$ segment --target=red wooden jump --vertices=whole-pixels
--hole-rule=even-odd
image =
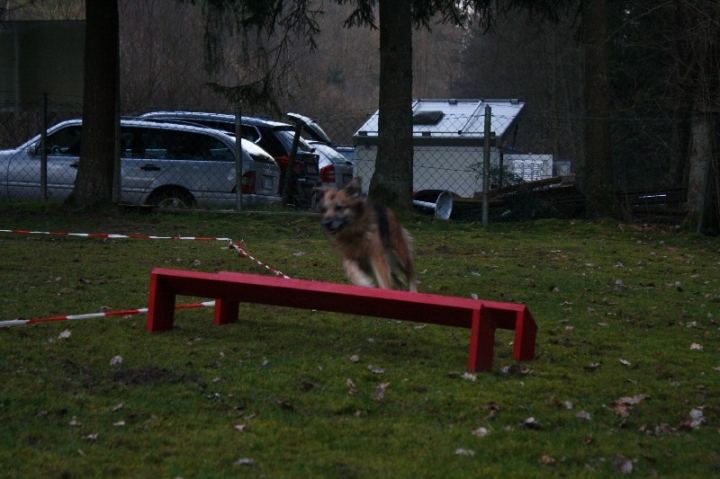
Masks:
[[[465,328],[471,329],[468,372],[492,370],[495,328],[515,330],[513,355],[515,359],[521,361],[534,359],[537,325],[525,305],[419,293],[363,287],[358,286],[228,272],[208,273],[156,268],[151,273],[147,328],[151,332],[171,330],[173,326],[176,295],[183,295],[216,299],[214,325],[233,323],[238,319],[239,303],[246,302],[362,315]]]

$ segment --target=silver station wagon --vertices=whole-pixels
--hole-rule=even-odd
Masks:
[[[132,120],[121,120],[121,202],[127,204],[180,208],[198,206],[234,206],[236,202],[235,138],[221,131],[205,127]],[[81,119],[63,121],[48,130],[46,146],[47,158],[47,197],[54,199],[64,199],[72,192],[78,167],[81,143]],[[40,134],[15,149],[0,151],[0,199],[42,199]],[[240,183],[243,205],[259,205],[279,202],[280,170],[274,158],[256,144],[242,139],[242,174]]]

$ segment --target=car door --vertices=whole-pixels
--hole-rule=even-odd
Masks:
[[[48,198],[55,199],[64,199],[72,192],[77,172],[81,142],[81,124],[72,124],[57,130],[48,135],[46,144],[47,160],[47,188]],[[42,199],[43,195],[41,187],[41,152],[38,144],[20,151],[10,161],[8,166],[7,179],[8,196],[12,199]]]
[[[163,132],[151,128],[121,125],[121,179],[122,201],[133,204],[140,203],[146,192],[163,172],[163,160],[168,152],[161,135],[155,132]]]
[[[157,127],[128,127],[122,129],[123,158],[122,163],[122,178],[123,200],[135,203],[146,202],[152,193],[162,188],[179,188],[190,193],[199,202],[210,200],[231,201],[235,184],[234,150],[213,136],[179,126],[173,129]]]

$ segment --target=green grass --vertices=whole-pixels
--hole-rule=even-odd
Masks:
[[[612,462],[618,453],[633,461],[633,474],[643,477],[711,477],[720,474],[720,260],[718,239],[665,229],[607,222],[561,221],[482,225],[406,214],[402,220],[414,238],[420,292],[526,303],[539,326],[535,361],[516,363],[512,357],[512,332],[498,330],[494,372],[464,378],[469,338],[468,330],[373,318],[243,304],[239,323],[214,328],[210,307],[178,311],[173,332],[147,334],[144,315],[42,323],[0,329],[0,477],[208,477],[602,477],[620,474]],[[220,242],[84,238],[0,233],[0,321],[146,307],[150,269],[161,266],[206,271],[232,270],[264,275],[270,273]],[[279,214],[226,215],[203,213],[164,215],[130,213],[71,214],[51,205],[0,205],[0,229],[224,237],[243,240],[246,252],[293,278],[345,282],[343,272],[313,217]],[[621,416],[613,402],[641,394],[650,395]],[[701,410],[704,420],[697,429],[688,426],[691,409]],[[374,401],[374,391],[388,382],[383,400]],[[370,365],[385,369],[382,375],[368,370]],[[487,436],[472,434],[485,427]]]

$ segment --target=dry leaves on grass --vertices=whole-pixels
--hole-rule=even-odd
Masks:
[[[351,379],[347,379],[346,381],[346,385],[349,389],[347,394],[352,396],[358,394],[358,390],[355,384]]]
[[[695,430],[699,428],[705,421],[704,412],[700,409],[692,409],[688,415],[688,419],[684,420],[680,423],[680,430]]]
[[[650,399],[652,396],[645,394],[640,394],[630,397],[622,397],[614,401],[610,404],[611,408],[619,415],[623,417],[629,417],[631,408],[646,399]]]

